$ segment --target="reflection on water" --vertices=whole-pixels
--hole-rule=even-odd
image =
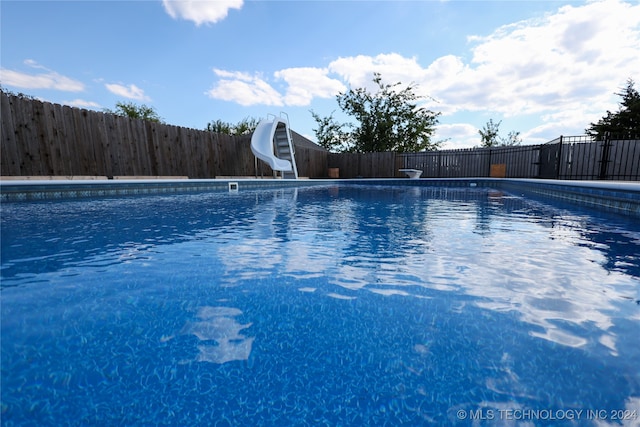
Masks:
[[[194,335],[204,344],[198,345],[199,353],[195,360],[201,362],[208,362],[221,364],[237,360],[248,360],[253,342],[254,337],[247,337],[239,333],[253,324],[241,324],[234,318],[243,314],[239,309],[227,307],[213,307],[207,306],[199,308],[197,315],[198,320],[194,322],[190,321],[185,324],[180,333]]]
[[[295,209],[295,215],[287,215],[269,203],[261,207],[271,215],[265,222],[263,211],[255,217],[260,239],[238,240],[218,252],[230,277],[266,278],[275,275],[289,275],[298,279],[322,278],[337,288],[325,294],[331,298],[357,299],[357,291],[368,291],[387,296],[397,295],[423,297],[426,290],[454,291],[477,297],[475,304],[483,308],[503,312],[514,311],[532,327],[530,334],[565,346],[580,347],[589,344],[576,326],[594,324],[602,331],[598,341],[616,355],[617,336],[612,328],[615,317],[640,318],[637,310],[625,301],[638,301],[640,239],[638,230],[600,223],[586,215],[577,215],[497,191],[466,192],[458,190],[411,188],[380,191],[341,189],[342,195],[320,203],[290,204],[284,211]]]

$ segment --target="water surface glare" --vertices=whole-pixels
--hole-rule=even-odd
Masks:
[[[334,426],[513,424],[513,416],[530,425],[619,425],[616,414],[635,426],[640,418],[640,226],[634,219],[531,199],[493,189],[365,186],[326,186],[309,188],[1,204],[1,417],[3,426],[157,425]]]

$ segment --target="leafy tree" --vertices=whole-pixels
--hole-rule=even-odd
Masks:
[[[154,109],[155,108],[144,105],[137,105],[132,102],[117,102],[115,111],[107,109],[102,110],[106,113],[137,119],[145,120],[160,123],[165,123],[162,119]]]
[[[321,117],[311,109],[312,116],[318,124],[318,128],[314,129],[316,136],[319,145],[332,152],[348,151],[347,136],[343,130],[343,125],[334,120],[333,111],[329,117]]]
[[[495,124],[491,118],[487,123],[483,128],[483,129],[478,131],[481,137],[481,147],[491,147],[499,145],[498,139],[500,121]]]
[[[253,133],[259,123],[258,119],[251,117],[246,117],[236,124],[233,128],[233,133],[236,135],[244,135]]]
[[[519,131],[510,131],[507,136],[506,138],[502,138],[501,141],[501,145],[504,146],[516,146],[521,144],[523,139],[519,137],[520,133]]]
[[[481,137],[481,147],[512,146],[519,145],[523,141],[519,136],[520,132],[513,131],[509,132],[506,138],[501,137],[499,134],[499,127],[502,121],[496,122],[495,124],[491,118],[482,129],[478,131]]]
[[[235,136],[251,134],[255,129],[259,123],[258,119],[251,117],[246,117],[236,124],[235,125],[218,119],[207,124],[206,131]]]
[[[348,115],[354,117],[357,123],[338,124],[332,116],[322,118],[311,112],[319,127],[314,130],[319,143],[330,149],[352,152],[377,152],[384,151],[413,152],[436,149],[440,143],[431,140],[439,114],[418,106],[419,100],[423,98],[415,93],[416,86],[412,84],[399,91],[400,82],[392,85],[382,83],[382,76],[375,72],[373,80],[378,86],[378,91],[372,94],[364,88],[351,89],[337,96],[338,106]]]
[[[231,124],[218,119],[219,120],[213,121],[208,123],[205,130],[210,132],[223,134],[232,135],[232,126]]]
[[[584,131],[588,134],[598,140],[602,140],[606,132],[609,132],[613,137],[632,138],[640,137],[640,94],[634,87],[634,81],[628,78],[626,87],[621,92],[615,94],[622,98],[618,112],[614,113],[607,111],[607,114],[596,123],[591,123],[589,127]]]
[[[6,89],[0,85],[0,92],[2,92],[6,94],[7,95],[14,96],[23,99],[31,100],[35,100],[37,99],[33,96],[22,93],[21,92],[15,93]]]

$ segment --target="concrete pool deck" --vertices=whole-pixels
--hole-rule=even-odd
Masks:
[[[502,189],[518,194],[543,196],[628,215],[640,217],[640,181],[581,181],[503,178],[423,178],[419,179],[397,178],[335,179],[265,179],[257,178],[189,179],[182,177],[152,177],[108,179],[101,177],[36,177],[28,179],[0,179],[0,201],[30,201],[75,198],[114,196],[124,196],[146,194],[164,194],[209,191],[234,191],[330,185],[433,186],[446,187],[473,187]]]

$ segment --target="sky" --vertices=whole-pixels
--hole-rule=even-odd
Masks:
[[[610,0],[588,1],[519,0],[501,1],[425,1],[350,1],[138,0],[134,1],[56,0],[0,0],[0,83],[4,89],[46,101],[94,110],[114,109],[119,101],[152,107],[167,124],[205,130],[208,123],[220,120],[234,124],[246,118],[260,119],[286,113],[292,129],[314,140],[317,125],[310,111],[324,117],[331,115],[342,124],[353,120],[340,110],[335,96],[352,88],[366,88],[374,93],[373,72],[380,73],[385,84],[412,85],[421,99],[420,105],[440,114],[434,138],[445,148],[467,148],[481,145],[479,132],[491,119],[505,138],[510,131],[520,132],[523,144],[545,143],[562,135],[582,135],[590,123],[619,108],[620,93],[631,78],[640,86],[640,1]]]

